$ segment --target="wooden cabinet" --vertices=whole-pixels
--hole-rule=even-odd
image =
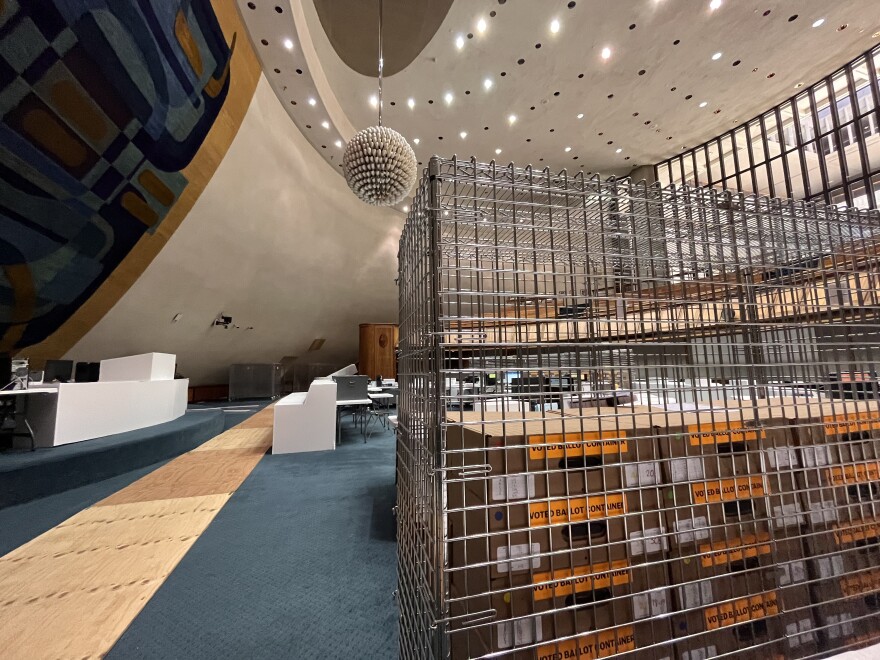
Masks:
[[[396,349],[398,342],[398,326],[394,324],[360,324],[359,358],[359,373],[369,375],[373,380],[379,374],[385,379],[396,379],[397,375]]]

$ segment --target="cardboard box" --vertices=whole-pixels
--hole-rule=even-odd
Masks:
[[[671,486],[664,489],[663,503],[666,509],[667,527],[674,534],[673,543],[688,543],[707,538],[707,529],[713,526],[766,518],[768,487],[762,453],[759,446],[763,430],[751,425],[754,420],[729,421],[723,424],[695,423],[693,418],[683,415],[683,422],[678,430],[670,426],[670,435],[661,438],[661,452],[665,479]],[[798,499],[792,495],[787,498],[789,504]]]
[[[714,457],[719,455],[758,450],[759,442],[765,436],[759,419],[748,409],[724,409],[667,413],[662,425],[657,428],[660,439],[661,456],[665,459],[684,457]]]
[[[577,610],[575,614],[565,618],[573,618],[575,623],[555,629],[554,618],[546,615],[488,624],[480,628],[467,631],[451,632],[451,660],[461,660],[478,657],[491,653],[504,653],[503,657],[512,660],[563,660],[570,659],[589,660],[609,657],[625,653],[640,660],[671,660],[673,656],[673,643],[667,631],[669,621],[625,624],[598,630],[590,627],[589,618],[581,616],[582,610]],[[563,636],[572,638],[562,641],[554,641]],[[635,657],[630,653],[635,650],[640,650]]]
[[[767,518],[766,482],[763,475],[740,476],[715,479],[695,478],[702,472],[693,470],[693,465],[689,459],[687,478],[689,483],[664,487],[662,500],[665,507],[666,526],[670,534],[670,543],[674,546],[704,541],[709,538],[709,528],[735,524],[746,524]]]
[[[803,657],[812,655],[818,651],[820,639],[813,612],[805,547],[800,538],[776,540],[774,547],[777,563],[777,579],[779,598],[778,634],[782,641],[782,649],[786,657]]]
[[[810,581],[810,592],[821,637],[827,644],[835,646],[856,634],[860,625],[856,620],[877,610],[880,590],[880,547],[876,542],[880,536],[880,525],[876,518],[851,519],[852,510],[843,510],[836,521],[809,526],[804,537],[804,545]]]
[[[663,552],[668,546],[663,512],[659,508],[659,488],[624,490],[617,484],[605,494],[517,503],[499,506],[477,507],[448,513],[452,567],[483,566],[493,580],[513,573],[523,573],[594,561],[590,558],[611,552],[616,544],[631,546],[631,554],[652,554]],[[619,468],[615,468],[617,477],[621,475]]]
[[[633,408],[630,415],[604,415],[586,419],[560,416],[514,421],[477,423],[451,426],[446,429],[448,479],[463,479],[448,486],[454,504],[463,502],[466,496],[470,504],[508,501],[528,498],[580,494],[607,487],[601,482],[599,468],[622,463],[642,463],[627,470],[627,487],[660,483],[656,462],[658,456],[651,416],[646,408]]]
[[[563,575],[533,575],[529,583],[521,576],[516,587],[495,581],[484,594],[455,600],[453,618],[461,622],[491,612],[492,622],[464,631],[452,633],[453,657],[473,657],[493,652],[510,651],[516,647],[533,646],[514,653],[513,658],[565,658],[577,648],[586,653],[583,657],[600,657],[660,643],[668,643],[671,639],[668,618],[671,600],[666,584],[666,576],[662,563],[609,567],[605,565],[579,566]],[[669,652],[658,646],[639,657],[662,658],[669,657]],[[561,642],[550,641],[561,637],[575,637]]]
[[[676,649],[679,658],[709,658],[726,653],[736,652],[736,658],[769,658],[779,651],[777,615],[778,611],[778,594],[773,590],[745,596],[699,609],[689,615],[676,614],[672,618],[673,631],[677,638]],[[749,649],[752,645],[759,648]]]
[[[670,551],[669,570],[670,582],[675,588],[677,610],[689,613],[701,607],[712,605],[718,602],[752,593],[762,593],[777,587],[776,568],[776,558],[773,551],[773,541],[766,521],[760,521],[747,525],[736,525],[712,528],[708,540],[673,547]],[[688,627],[695,630],[698,622],[694,621]]]

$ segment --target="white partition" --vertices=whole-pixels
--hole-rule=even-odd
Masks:
[[[100,374],[99,381],[104,382],[133,381],[148,381],[173,380],[176,366],[176,355],[163,353],[149,353],[103,360],[100,363]]]
[[[336,382],[331,380],[315,380],[310,384],[309,391],[294,393],[279,400],[274,407],[273,454],[318,451],[335,449],[336,425]]]
[[[169,380],[97,382],[89,383],[62,383],[57,386],[58,395],[49,397],[34,397],[29,403],[28,418],[34,431],[36,446],[49,447],[72,443],[143,428],[170,421],[183,415],[186,411],[188,379]]]

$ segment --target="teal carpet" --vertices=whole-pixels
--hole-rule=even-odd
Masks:
[[[395,450],[393,433],[375,434],[366,445],[352,428],[344,428],[343,443],[336,451],[264,457],[108,654],[108,659],[157,658],[217,659],[338,658],[347,660],[397,657],[397,611],[391,594],[396,586],[396,549],[392,508],[395,503]]]

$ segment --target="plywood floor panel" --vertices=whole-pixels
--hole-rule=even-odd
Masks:
[[[3,571],[11,564],[21,565],[28,562],[49,558],[56,559],[72,553],[89,553],[111,548],[121,548],[140,545],[159,540],[181,539],[200,533],[229,499],[228,493],[191,498],[162,500],[104,507],[95,507],[84,510],[26,544],[0,558],[0,589],[4,586]]]
[[[233,429],[245,429],[268,428],[272,428],[274,423],[274,404],[251,416]]]
[[[264,455],[251,450],[231,449],[224,451],[192,451],[177,458],[109,497],[97,503],[96,507],[153,500],[181,498],[234,492]]]
[[[227,431],[190,452],[180,456],[17,549],[0,558],[0,656],[3,660],[23,658],[99,658],[104,656],[170,574],[271,446],[274,413],[270,408],[258,413],[250,424]]]
[[[272,445],[272,428],[240,429],[235,428],[226,431],[222,434],[201,445],[193,451],[203,451],[237,449],[250,450],[260,453],[265,453]]]
[[[4,657],[53,658],[99,657],[108,650],[176,566],[228,499],[228,494],[112,506],[87,509],[0,559],[0,645]]]

